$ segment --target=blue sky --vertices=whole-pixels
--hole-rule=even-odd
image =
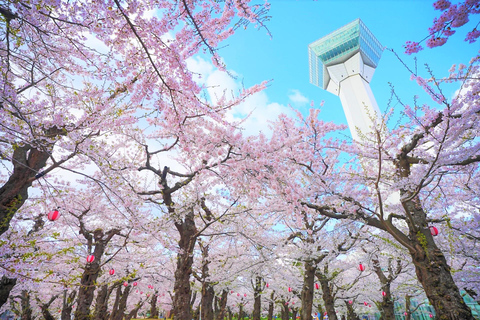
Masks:
[[[219,50],[229,69],[239,76],[235,81],[238,89],[240,81],[249,86],[265,80],[273,80],[260,100],[246,102],[251,105],[257,103],[257,111],[263,113],[271,111],[272,117],[289,104],[303,111],[309,110],[311,100],[315,100],[315,106],[319,107],[320,101],[325,100],[320,117],[325,120],[346,124],[339,98],[309,83],[308,54],[307,48],[310,43],[354,20],[360,18],[385,47],[394,49],[409,66],[413,67],[413,56],[404,55],[402,46],[407,40],[419,41],[426,37],[433,20],[440,12],[433,9],[433,1],[423,0],[411,0],[407,1],[387,0],[381,1],[271,0],[271,20],[266,23],[272,35],[271,39],[264,29],[256,29],[251,26],[246,30],[239,30],[223,44],[227,47]],[[385,49],[370,86],[381,110],[385,110],[390,94],[389,81],[394,85],[398,94],[407,103],[412,103],[414,94],[421,94],[421,90],[410,78],[410,74],[398,59],[390,52]],[[424,50],[417,54],[420,75],[428,76],[423,65],[427,62],[437,76],[445,76],[452,64],[467,63],[478,50],[478,44],[469,44],[463,41],[465,34],[473,28],[473,21],[462,28],[442,47]],[[450,87],[447,95],[452,95],[457,87]],[[222,86],[228,82],[223,76]]]

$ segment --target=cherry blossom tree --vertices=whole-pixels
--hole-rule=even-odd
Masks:
[[[284,119],[279,120],[275,132],[277,138],[292,141],[298,136],[302,139],[285,149],[289,153],[282,158],[292,160],[282,169],[290,175],[294,165],[298,176],[304,177],[301,182],[294,178],[280,189],[292,197],[291,206],[303,205],[329,218],[356,220],[390,234],[395,240],[409,251],[416,269],[417,276],[440,319],[455,316],[471,319],[471,312],[464,302],[454,281],[442,250],[438,247],[429,228],[430,223],[445,221],[445,208],[450,208],[448,216],[452,225],[455,215],[454,197],[447,197],[443,190],[450,190],[447,186],[459,185],[450,180],[477,172],[478,148],[476,140],[460,138],[465,136],[476,137],[477,98],[478,82],[466,77],[460,78],[461,84],[468,91],[457,96],[451,102],[438,91],[420,78],[420,82],[436,101],[446,107],[441,110],[424,106],[422,112],[407,107],[406,114],[411,121],[391,131],[385,126],[378,129],[373,136],[367,137],[362,145],[337,145],[328,140],[324,141],[323,153],[329,156],[322,155],[322,139],[330,127],[317,119],[313,112],[305,120],[301,119],[297,129]],[[341,165],[336,163],[336,153],[340,148],[352,154],[352,164]],[[319,152],[305,154],[306,144],[315,145]],[[468,72],[476,72],[479,63],[475,59]],[[400,202],[395,202],[393,198],[400,193]],[[450,296],[450,301],[441,297]]]
[[[434,19],[432,27],[429,28],[429,35],[424,39],[418,42],[408,40],[404,46],[407,54],[416,53],[424,48],[419,44],[425,40],[427,47],[432,48],[444,45],[450,37],[456,33],[456,29],[461,27],[468,23],[471,15],[480,14],[480,2],[477,0],[468,0],[462,1],[457,4],[453,4],[448,0],[437,0],[432,6],[437,10],[442,11],[442,13],[439,17]],[[480,35],[479,24],[477,23],[472,30],[468,32],[464,40],[472,43],[476,42]]]

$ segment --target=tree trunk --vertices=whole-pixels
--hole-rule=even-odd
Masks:
[[[0,189],[0,235],[1,235],[8,230],[10,222],[16,212],[25,202],[28,198],[28,189],[32,184],[39,170],[44,167],[49,157],[49,153],[45,151],[41,151],[31,147],[28,144],[23,146],[17,146],[14,148],[12,165],[13,165],[13,171],[8,180]]]
[[[100,259],[101,255],[95,255],[95,262],[87,264],[82,275],[81,281],[81,285],[79,289],[77,304],[77,308],[74,314],[75,320],[89,320],[91,316],[90,315],[90,308],[93,301],[96,281],[99,275],[100,267]]]
[[[260,320],[261,316],[261,300],[262,282],[262,278],[258,276],[256,276],[254,290],[254,304],[253,309],[252,320]]]
[[[22,290],[21,295],[21,320],[32,320],[32,311],[30,301],[30,295],[28,291],[24,290]]]
[[[53,302],[58,298],[58,294],[56,295],[51,297],[51,298],[49,301],[44,303],[43,301],[38,298],[38,296],[35,297],[39,307],[40,307],[41,311],[42,314],[45,320],[55,320],[55,319],[52,315],[48,309]]]
[[[389,286],[386,288],[384,288],[386,294],[382,299],[381,303],[379,304],[378,308],[381,314],[380,320],[395,320],[394,303],[391,296],[390,288]]]
[[[406,294],[405,297],[405,311],[407,314],[405,316],[405,320],[411,320],[411,313],[410,309],[411,305],[411,299],[410,295]]]
[[[216,320],[224,320],[226,311],[226,307],[228,300],[228,290],[224,289],[222,292],[221,298],[219,301],[219,305],[218,312],[216,316]]]
[[[289,320],[289,308],[285,301],[282,300],[281,317],[282,320]]]
[[[238,320],[242,320],[244,316],[243,315],[243,305],[241,304],[240,303],[238,315]]]
[[[270,298],[270,300],[268,310],[268,320],[272,320],[273,319],[274,307],[274,291],[272,291]]]
[[[195,226],[193,209],[188,212],[183,221],[174,223],[180,235],[179,246],[179,251],[177,255],[177,265],[175,273],[174,292],[173,308],[174,316],[174,320],[192,320],[190,301],[191,294],[190,277],[192,272],[193,258],[193,248],[194,250],[197,235],[197,231]]]
[[[7,302],[11,291],[15,285],[17,280],[16,278],[9,278],[4,275],[3,275],[0,281],[0,308]]]
[[[214,320],[213,303],[215,293],[213,288],[210,284],[209,282],[205,282],[202,286],[202,291],[201,312],[201,319],[204,320]]]
[[[202,254],[202,275],[200,279],[202,285],[201,312],[201,320],[214,320],[213,304],[215,296],[215,293],[212,284],[208,279],[210,278],[209,271],[209,262],[208,257],[209,245],[204,246],[202,242],[200,242],[200,246]]]
[[[133,309],[125,316],[125,320],[131,320],[133,318],[137,318],[137,314],[140,308],[142,307],[146,300],[140,300],[137,304],[134,309]]]
[[[300,314],[302,320],[312,320],[313,299],[314,293],[314,289],[315,273],[317,268],[312,261],[305,261],[305,271],[302,291],[301,294],[301,303],[302,301],[301,316]]]
[[[120,286],[118,290],[117,288],[117,297],[120,296],[119,300],[118,301],[118,306],[117,308],[112,310],[112,315],[111,319],[114,320],[123,320],[127,303],[128,298],[131,288],[130,284],[129,286],[125,287],[125,288],[122,294]]]
[[[377,306],[381,314],[380,320],[395,320],[394,303],[392,299],[391,294],[390,287],[393,280],[397,277],[401,270],[401,265],[399,260],[397,268],[395,272],[391,266],[391,260],[389,260],[389,273],[388,278],[385,274],[381,268],[378,258],[372,259],[373,264],[373,268],[376,274],[380,281],[382,290],[383,290],[382,295],[382,300]]]
[[[120,299],[122,295],[122,286],[118,286],[120,287],[117,287],[115,299],[110,316],[110,319],[113,320],[113,317],[116,312],[117,312],[119,305]]]
[[[154,294],[153,293],[150,302],[150,318],[157,318],[159,317],[159,313],[158,309],[156,305],[158,296],[158,292],[156,290]]]
[[[442,320],[456,319],[467,320],[475,320],[471,311],[464,301],[452,277],[449,265],[447,263],[444,255],[441,250],[437,247],[427,224],[427,218],[418,196],[410,200],[402,201],[403,208],[409,213],[410,219],[406,219],[409,227],[409,246],[408,248],[414,264],[418,280],[422,285],[426,294],[436,313],[436,320]],[[401,199],[408,197],[410,192],[401,191]]]
[[[325,306],[326,311],[330,320],[337,320],[337,318],[334,303],[335,303],[333,294],[330,285],[328,277],[328,267],[329,266],[325,265],[323,273],[317,271],[317,276],[319,280],[322,290],[323,295],[322,296]]]
[[[292,319],[295,320],[296,320],[298,309],[294,308],[292,308]]]
[[[228,319],[231,320],[233,319],[233,314],[229,306],[228,309]]]
[[[113,236],[121,232],[117,229],[112,229],[105,233],[104,233],[102,229],[96,229],[93,233],[94,244],[95,248],[93,254],[95,258],[93,262],[87,264],[82,275],[78,296],[77,305],[77,309],[74,315],[76,320],[88,320],[91,318],[90,309],[94,296],[94,292],[96,288],[95,284],[100,272],[100,263],[106,246]],[[89,247],[92,245],[92,236],[85,228],[81,219],[79,219],[80,223],[80,231],[88,241]],[[86,210],[82,215],[86,213]]]
[[[361,320],[355,312],[352,305],[347,302],[349,301],[345,301],[345,302],[347,309],[347,320]]]
[[[77,292],[78,291],[74,290],[68,294],[68,290],[64,290],[63,295],[63,303],[61,315],[61,320],[71,320],[71,314]]]
[[[94,320],[105,320],[106,318],[107,313],[108,293],[108,285],[106,284],[101,286],[96,298],[95,308],[94,315]]]

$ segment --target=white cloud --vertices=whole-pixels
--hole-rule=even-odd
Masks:
[[[195,57],[188,58],[186,61],[187,67],[193,74],[194,72],[194,78],[197,83],[201,84],[205,84],[208,76],[214,71],[214,68],[212,64],[202,58],[198,56],[193,56]]]
[[[304,105],[308,103],[309,102],[308,98],[303,95],[300,91],[296,89],[292,89],[291,91],[290,89],[290,95],[289,93],[288,97],[293,104],[298,105]]]
[[[269,122],[276,120],[279,115],[284,113],[294,117],[294,114],[290,107],[274,102],[269,101],[268,97],[265,91],[261,91],[246,98],[243,102],[231,109],[228,113],[228,120],[235,122],[244,121],[240,124],[246,135],[255,135],[262,132],[268,136],[270,135]],[[199,75],[195,78],[198,83],[206,86],[209,98],[212,103],[216,103],[224,94],[227,100],[238,94],[242,88],[241,83],[238,79],[236,74],[233,70],[229,70],[229,74],[216,69],[211,62],[207,61],[200,57],[192,57],[187,60],[187,66],[190,71]],[[308,99],[301,94],[298,90],[292,90],[293,94],[288,97],[297,104],[304,104],[308,103]]]

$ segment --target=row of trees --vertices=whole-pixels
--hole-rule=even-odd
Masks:
[[[466,66],[459,66],[445,79],[414,77],[438,105],[406,106],[396,126],[388,125],[389,112],[362,141],[350,142],[333,138],[342,127],[320,121],[318,109],[294,119],[284,116],[272,123],[271,135],[244,136],[240,124],[228,121],[228,110],[263,88],[264,84],[210,100],[187,66],[187,60],[204,49],[218,68],[225,69],[216,46],[240,28],[253,24],[264,28],[269,7],[244,0],[211,1],[106,1],[67,2],[55,1],[8,1],[0,6],[2,28],[1,57],[2,83],[0,152],[3,167],[0,194],[0,248],[3,275],[0,287],[0,303],[29,319],[34,311],[51,320],[57,309],[63,319],[108,319],[132,318],[146,305],[154,317],[160,310],[171,310],[175,319],[190,319],[196,315],[209,320],[247,311],[258,320],[263,309],[270,316],[279,311],[286,320],[290,311],[308,320],[316,308],[335,320],[337,309],[354,319],[356,313],[378,308],[385,319],[394,319],[393,301],[403,299],[408,307],[411,296],[425,294],[440,319],[474,319],[463,299],[459,288],[479,295],[477,242],[479,238],[478,187],[478,122],[479,106],[478,55]],[[464,15],[479,13],[478,1],[466,1],[443,25],[446,34]],[[441,84],[457,81],[461,87],[452,99],[443,95]],[[48,222],[46,213],[55,209],[60,212],[60,219]],[[442,232],[435,239],[430,230],[433,224]],[[367,266],[366,272],[357,270],[360,263]],[[407,318],[415,308],[406,307]],[[453,10],[444,4],[440,10]]]

